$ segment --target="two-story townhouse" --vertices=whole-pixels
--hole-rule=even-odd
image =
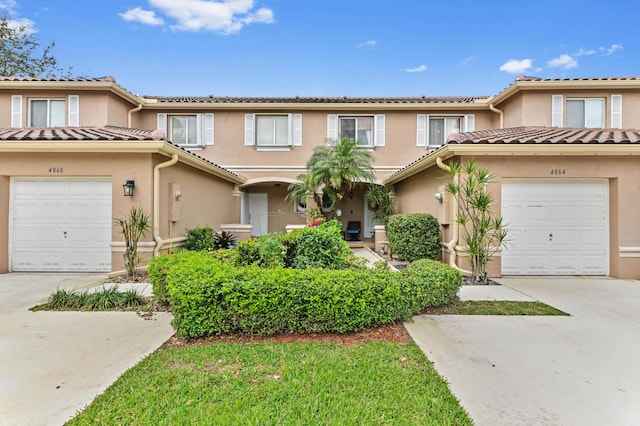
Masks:
[[[447,241],[454,234],[447,202],[440,204],[433,196],[446,181],[435,165],[435,158],[458,160],[473,156],[496,169],[500,183],[493,189],[505,214],[505,190],[519,195],[534,187],[519,184],[548,184],[537,190],[547,193],[553,182],[583,184],[562,189],[555,198],[566,198],[562,191],[604,191],[606,216],[599,226],[600,238],[606,239],[605,253],[598,255],[602,265],[592,270],[564,268],[564,273],[591,273],[630,277],[640,255],[640,238],[632,227],[635,215],[627,209],[628,191],[633,191],[636,140],[623,132],[603,133],[585,140],[562,133],[542,133],[543,141],[533,138],[525,127],[640,128],[640,79],[633,77],[589,79],[542,79],[521,76],[501,93],[488,97],[328,98],[297,97],[281,98],[188,97],[136,96],[119,86],[113,78],[60,80],[0,78],[0,127],[0,149],[15,156],[4,170],[0,182],[6,195],[0,199],[10,213],[0,219],[0,261],[1,270],[21,270],[16,261],[21,236],[15,232],[24,214],[15,209],[21,196],[20,181],[32,179],[38,183],[103,178],[110,182],[111,217],[119,216],[131,204],[142,204],[155,214],[154,235],[145,242],[152,252],[180,242],[186,228],[208,223],[218,229],[231,224],[242,233],[249,229],[253,235],[284,230],[286,225],[304,223],[304,205],[286,202],[287,186],[297,180],[315,147],[345,134],[373,153],[378,181],[395,187],[399,212],[425,211],[440,215]],[[372,225],[364,198],[366,184],[339,202],[343,221],[361,221],[364,237],[371,237]],[[120,244],[117,229],[110,226],[111,270],[119,270]],[[502,267],[499,258],[493,273],[536,273],[535,265]],[[135,180],[136,197],[115,196],[121,184]],[[171,161],[177,152],[184,175],[172,176],[174,165],[157,167]],[[129,159],[144,154],[146,162],[131,164]],[[564,209],[568,212],[586,210],[574,203]],[[509,143],[496,142],[503,127]],[[533,258],[526,245],[519,258]],[[515,216],[524,217],[532,210],[524,207]],[[608,167],[622,161],[631,165],[622,168]],[[449,135],[463,133],[463,144]],[[587,186],[592,181],[601,182],[598,190]],[[591,263],[587,254],[572,257]],[[557,216],[561,208],[546,208]],[[570,222],[575,218],[566,215],[561,221]],[[3,167],[10,159],[3,154]],[[524,235],[517,228],[513,235]]]

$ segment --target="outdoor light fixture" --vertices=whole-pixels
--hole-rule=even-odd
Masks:
[[[354,194],[353,191],[350,191],[349,194],[350,199],[353,199],[354,198]]]
[[[443,194],[441,192],[437,192],[434,194],[434,198],[439,201],[437,202],[443,203]]]
[[[124,194],[124,196],[132,196],[134,195],[134,191],[135,181],[133,180],[127,180],[125,184],[122,185]]]

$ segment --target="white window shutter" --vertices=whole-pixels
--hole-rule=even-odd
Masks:
[[[245,133],[244,146],[254,146],[254,121],[255,119],[254,114],[245,114],[245,123],[244,130],[245,128]]]
[[[338,141],[338,116],[335,114],[328,114],[327,117],[327,139],[331,142]]]
[[[203,113],[202,136],[202,140],[205,146],[210,146],[214,145],[214,113]]]
[[[622,128],[622,95],[611,95],[611,125],[610,123],[611,128],[615,128],[619,129]]]
[[[563,95],[552,95],[552,127],[563,127]]]
[[[293,146],[302,146],[302,114],[293,114],[292,126],[293,142]]]
[[[465,121],[464,132],[471,132],[475,131],[475,114],[468,114],[466,115],[465,116]]]
[[[374,118],[375,135],[374,146],[385,146],[385,115],[383,114],[377,114]]]
[[[68,127],[77,127],[80,125],[79,118],[79,95],[69,95],[68,100]]]
[[[427,115],[423,114],[417,114],[417,137],[416,146],[420,146],[422,147],[427,146]]]
[[[23,96],[19,95],[12,96],[11,117],[11,128],[22,128],[22,104]]]
[[[167,114],[162,113],[158,113],[157,116],[157,129],[161,131],[165,134],[165,138],[166,140],[170,140],[171,139],[167,133]]]

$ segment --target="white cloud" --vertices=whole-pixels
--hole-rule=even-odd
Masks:
[[[532,59],[515,60],[517,59],[511,59],[507,61],[507,62],[500,66],[499,70],[509,73],[516,74],[525,72],[532,69]]]
[[[573,56],[589,56],[597,53],[597,51],[593,49],[588,49],[588,50],[580,48]]]
[[[357,45],[357,48],[368,47],[375,47],[377,43],[377,41],[375,40],[368,40],[368,41],[361,43]]]
[[[548,65],[553,68],[557,68],[570,69],[578,67],[578,62],[574,58],[567,54],[563,54],[547,62]]]
[[[179,1],[171,0],[147,0],[152,10],[145,10],[140,7],[135,8],[119,14],[123,19],[140,22],[149,25],[160,25],[170,18],[176,21],[170,28],[176,31],[212,31],[227,34],[237,33],[245,26],[254,23],[271,23],[275,22],[272,9],[264,8],[254,9],[254,0],[183,0]]]
[[[423,72],[427,70],[427,66],[425,65],[421,65],[417,67],[405,69],[406,72],[410,73]]]
[[[139,22],[143,24],[155,26],[164,24],[164,20],[161,18],[156,16],[154,11],[144,10],[140,7],[136,7],[136,8],[128,10],[126,12],[117,14],[120,16],[126,21],[132,21]]]
[[[470,56],[466,58],[465,58],[462,63],[463,65],[467,65],[471,63],[476,61],[477,59],[477,57],[475,56]]]
[[[609,47],[600,47],[600,51],[607,55],[609,55],[615,52],[615,51],[623,49],[623,46],[619,44],[614,44]]]
[[[15,8],[16,4],[16,1],[14,0],[0,0],[0,9],[11,9]]]

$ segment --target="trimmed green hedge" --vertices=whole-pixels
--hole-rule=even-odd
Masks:
[[[386,228],[387,237],[389,241],[391,251],[402,259],[409,261],[414,261],[420,259],[437,259],[441,252],[441,235],[440,226],[437,219],[430,214],[418,213],[410,213],[408,214],[399,214],[390,216],[387,223]]]
[[[310,268],[301,270],[278,267],[270,270],[256,266],[238,267],[220,261],[203,252],[185,252],[172,255],[163,255],[151,261],[150,269],[167,274],[162,278],[160,273],[149,274],[155,291],[157,283],[166,284],[174,318],[173,325],[181,337],[190,338],[234,332],[265,335],[299,332],[354,332],[366,328],[408,319],[425,308],[453,302],[462,280],[460,273],[446,265],[426,260],[418,262],[399,273],[384,269],[370,270],[358,269],[330,270]]]

